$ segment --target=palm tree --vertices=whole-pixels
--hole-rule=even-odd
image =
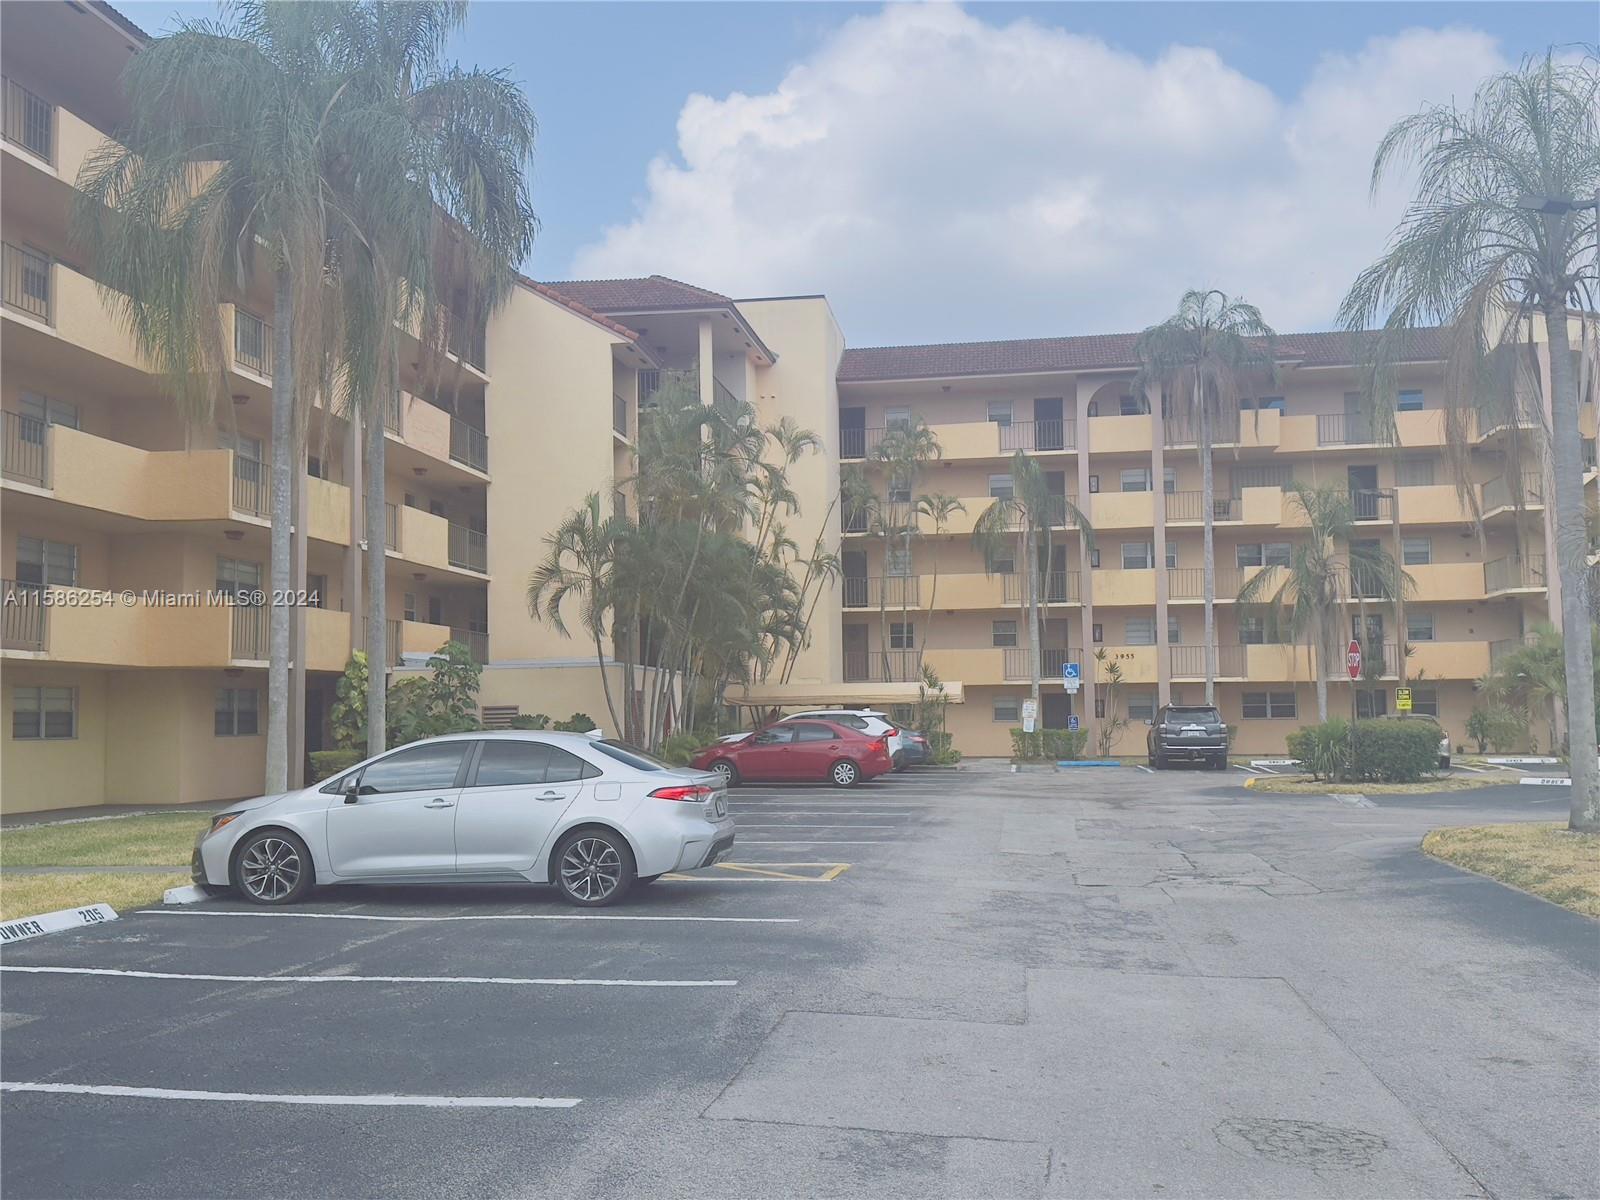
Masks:
[[[1093,544],[1093,529],[1084,514],[1065,496],[1050,491],[1046,472],[1037,461],[1019,449],[1011,458],[1011,494],[997,498],[974,522],[973,542],[982,554],[987,572],[1011,539],[1015,538],[1015,556],[1025,568],[1025,584],[1022,603],[1028,633],[1031,697],[1038,712],[1042,672],[1041,649],[1042,638],[1040,570],[1041,553],[1048,567],[1052,527],[1073,523],[1083,531],[1085,553]]]
[[[1294,482],[1287,489],[1307,519],[1309,537],[1293,546],[1289,565],[1282,570],[1264,569],[1246,581],[1236,597],[1239,605],[1254,605],[1266,609],[1268,634],[1274,641],[1290,637],[1304,645],[1313,666],[1320,722],[1328,720],[1328,677],[1343,658],[1348,601],[1397,596],[1414,586],[1411,579],[1382,546],[1351,538],[1359,532],[1350,493],[1332,484],[1314,488]]]
[[[1175,315],[1141,332],[1134,347],[1141,366],[1138,385],[1159,387],[1175,415],[1183,415],[1195,429],[1202,479],[1204,644],[1205,701],[1215,703],[1216,658],[1213,448],[1214,432],[1239,412],[1239,400],[1250,393],[1251,381],[1275,375],[1274,331],[1264,322],[1258,308],[1216,290],[1185,292]],[[1164,437],[1164,430],[1158,425],[1155,436]]]
[[[1595,720],[1591,639],[1573,635],[1586,625],[1587,563],[1577,386],[1568,323],[1576,318],[1592,362],[1599,263],[1594,254],[1598,212],[1561,203],[1600,194],[1600,72],[1594,58],[1562,62],[1551,56],[1484,80],[1465,110],[1452,104],[1431,106],[1392,125],[1376,151],[1371,182],[1374,195],[1392,169],[1415,169],[1415,192],[1383,256],[1359,275],[1342,304],[1341,319],[1350,330],[1363,330],[1382,317],[1383,326],[1367,347],[1373,364],[1365,392],[1380,415],[1394,410],[1395,364],[1404,358],[1419,327],[1442,326],[1449,345],[1447,434],[1456,451],[1458,488],[1469,484],[1461,471],[1473,407],[1496,359],[1512,359],[1538,319],[1548,340],[1551,427],[1548,436],[1564,644],[1565,706],[1570,728],[1587,731]],[[1573,829],[1600,830],[1600,772],[1585,735],[1582,748],[1574,744],[1570,824]],[[1488,402],[1504,405],[1510,397],[1501,394]]]
[[[920,531],[918,519],[925,498],[916,493],[917,484],[925,464],[942,456],[942,448],[936,436],[920,417],[904,425],[889,428],[873,450],[872,458],[885,468],[886,495],[877,500],[885,540],[883,580],[880,585],[880,634],[881,638],[888,589],[890,542],[899,539],[903,574],[898,577],[903,631],[907,627],[910,605],[909,580],[916,577],[912,574],[912,543]],[[902,671],[893,670],[886,640],[882,644],[886,679],[903,675],[908,679],[920,675],[920,666]],[[905,650],[915,649],[907,636]]]
[[[1551,753],[1556,753],[1560,745],[1555,708],[1566,691],[1565,658],[1562,635],[1552,623],[1542,622],[1534,627],[1530,640],[1501,659],[1478,683],[1478,688],[1491,701],[1519,709],[1529,717],[1537,710],[1546,718]],[[1600,626],[1590,625],[1595,660],[1600,663]]]

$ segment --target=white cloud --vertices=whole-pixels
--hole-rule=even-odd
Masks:
[[[850,20],[767,95],[689,96],[678,118],[678,159],[651,162],[638,215],[577,252],[573,274],[583,277],[661,272],[738,296],[825,291],[854,344],[1130,330],[1163,318],[1188,286],[1215,286],[1248,297],[1282,330],[1326,327],[1352,276],[1380,250],[1404,196],[1390,187],[1374,208],[1366,190],[1372,150],[1391,121],[1424,103],[1467,98],[1481,77],[1507,65],[1489,35],[1467,29],[1413,30],[1369,42],[1357,55],[1325,57],[1287,103],[1207,49],[1174,45],[1152,61],[1025,19],[998,27],[956,7],[915,6]]]

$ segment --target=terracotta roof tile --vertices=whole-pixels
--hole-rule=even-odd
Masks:
[[[631,312],[733,305],[730,297],[659,275],[646,277],[613,279],[558,281],[547,285],[577,300],[596,312]]]
[[[570,309],[576,313],[607,328],[630,341],[637,342],[640,337],[637,333],[626,326],[590,308],[578,300],[548,284],[543,284],[523,276],[519,276],[519,282],[525,287]]]

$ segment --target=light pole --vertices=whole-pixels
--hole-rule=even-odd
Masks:
[[[1562,215],[1577,211],[1594,210],[1597,214],[1596,229],[1595,234],[1597,255],[1600,255],[1600,189],[1596,189],[1593,199],[1580,201],[1572,198],[1527,194],[1520,197],[1517,203],[1519,209],[1550,215]]]

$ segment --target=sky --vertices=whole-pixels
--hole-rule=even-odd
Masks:
[[[1481,78],[1531,55],[1600,38],[1594,3],[1130,3],[914,5],[794,3],[537,3],[477,0],[451,53],[463,63],[506,68],[523,84],[541,124],[531,186],[542,229],[526,271],[543,280],[661,273],[738,297],[826,293],[852,346],[1136,330],[1168,316],[1187,287],[1216,287],[1251,300],[1280,331],[1329,328],[1348,282],[1381,251],[1405,200],[1404,179],[1369,197],[1371,153],[1389,123],[1425,104],[1467,101]],[[139,25],[156,32],[215,7],[154,1],[118,4]]]

